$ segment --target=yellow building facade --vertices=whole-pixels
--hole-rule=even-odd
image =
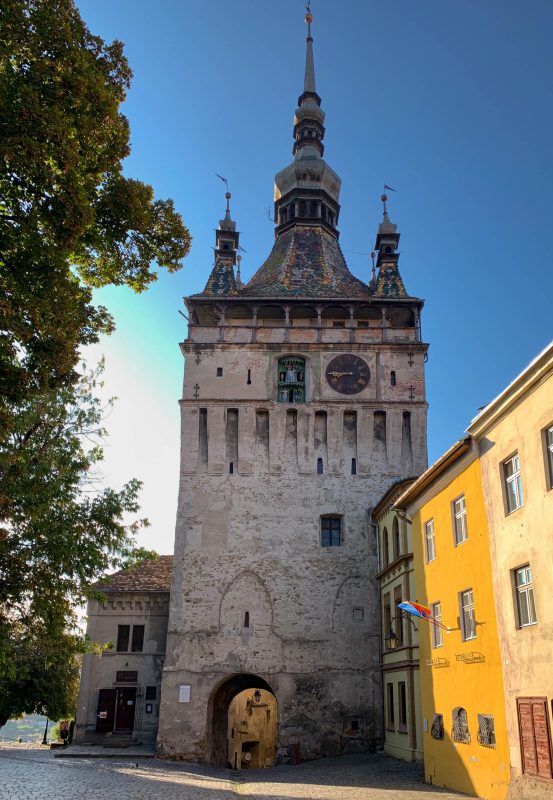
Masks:
[[[504,391],[481,412],[467,429],[478,445],[488,523],[493,580],[505,692],[507,725],[511,767],[511,798],[553,799],[552,715],[553,689],[553,510],[553,344],[550,344]]]
[[[413,483],[412,479],[395,483],[373,510],[372,517],[376,525],[379,545],[379,573],[382,627],[381,640],[384,730],[384,749],[387,754],[406,761],[422,760],[422,719],[420,705],[418,624],[398,608],[398,604],[414,596],[415,588],[414,564],[412,540],[412,526],[393,506],[398,497]]]
[[[412,519],[415,574],[415,597],[409,598],[429,607],[434,618],[450,630],[418,619],[419,635],[421,700],[425,775],[427,782],[491,800],[502,800],[507,796],[509,785],[509,757],[502,674],[485,507],[477,444],[468,437],[455,445],[419,478],[397,501],[396,506]]]

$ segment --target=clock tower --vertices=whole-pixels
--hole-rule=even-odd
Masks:
[[[294,117],[293,161],[275,177],[275,241],[270,255],[244,286],[239,273],[239,235],[228,204],[216,234],[213,268],[203,293],[186,298],[189,320],[187,337],[181,346],[185,361],[182,412],[180,485],[167,649],[162,686],[158,747],[160,754],[227,765],[255,766],[372,749],[383,736],[377,543],[369,511],[394,482],[417,475],[426,468],[426,409],[424,364],[427,347],[421,340],[420,315],[423,301],[407,293],[398,268],[400,236],[385,207],[376,238],[376,263],[368,284],[350,273],[339,244],[340,179],[324,159],[325,117],[316,88],[310,14],[308,10],[304,85]]]

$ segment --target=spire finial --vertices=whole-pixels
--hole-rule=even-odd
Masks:
[[[225,217],[230,220],[230,203],[231,193],[227,191],[225,194],[226,202],[226,212]]]
[[[306,41],[307,45],[304,87],[304,93],[312,93],[316,94],[314,61],[313,52],[313,40],[311,32],[311,23],[313,19],[310,7],[310,0],[307,1],[305,20],[307,24],[307,36]]]
[[[383,214],[386,218],[388,212],[387,211],[387,203],[388,197],[384,192],[381,196],[381,200],[383,204]]]

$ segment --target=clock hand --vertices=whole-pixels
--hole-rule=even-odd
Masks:
[[[352,375],[354,374],[352,371],[348,372],[342,372],[334,371],[330,373],[333,377],[337,378],[348,375]]]

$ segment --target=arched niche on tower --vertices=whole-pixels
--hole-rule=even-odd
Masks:
[[[323,327],[346,327],[350,318],[349,308],[342,305],[335,304],[324,307],[321,314],[322,323]]]
[[[311,358],[303,353],[281,353],[273,356],[272,363],[273,387],[273,400],[285,404],[305,403],[311,399],[313,383],[312,379]]]
[[[296,327],[317,327],[317,311],[314,306],[304,305],[297,305],[290,308],[289,316],[290,324]]]

